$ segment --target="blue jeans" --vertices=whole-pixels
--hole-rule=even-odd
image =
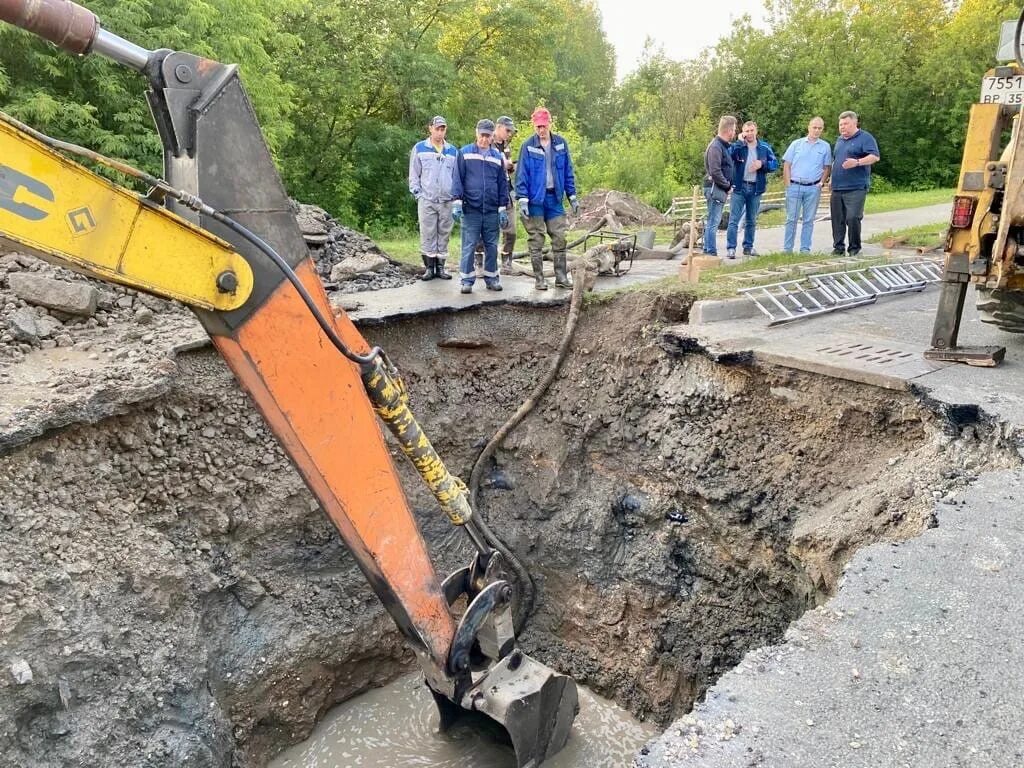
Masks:
[[[704,253],[713,255],[717,255],[716,243],[717,231],[723,215],[725,202],[717,202],[712,199],[711,193],[714,187],[704,187],[707,204],[707,218],[704,233]]]
[[[802,221],[801,228],[800,251],[808,254],[811,250],[812,236],[815,217],[821,193],[821,187],[817,185],[813,186],[799,185],[791,183],[786,189],[785,197],[786,215],[783,250],[789,254],[793,251],[798,220]]]
[[[499,232],[499,215],[497,211],[485,213],[479,210],[466,209],[463,215],[461,229],[461,245],[460,276],[462,285],[473,285],[476,278],[474,259],[474,251],[478,242],[482,242],[484,247],[484,281],[489,286],[499,282],[497,255]]]
[[[751,182],[745,182],[733,190],[730,205],[730,215],[727,233],[727,249],[734,251],[736,247],[740,218],[744,218],[744,227],[743,248],[744,252],[752,252],[756,225],[756,218],[759,210],[761,195],[756,192],[756,184]]]

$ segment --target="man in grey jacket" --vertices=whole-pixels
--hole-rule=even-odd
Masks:
[[[446,119],[439,115],[432,118],[428,126],[430,133],[429,137],[415,145],[410,155],[409,172],[409,188],[412,195],[417,200],[421,255],[425,269],[421,279],[427,281],[436,277],[447,280],[452,278],[445,268],[450,236],[453,227],[452,206],[452,181],[456,166],[458,153],[456,147],[446,141]]]

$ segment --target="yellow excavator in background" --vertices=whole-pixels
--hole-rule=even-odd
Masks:
[[[964,304],[970,284],[977,286],[979,319],[1009,332],[1024,333],[1024,134],[1020,118],[1024,95],[1024,64],[1021,60],[1021,34],[1024,23],[1024,10],[1016,23],[1006,22],[998,59],[1015,61],[988,71],[983,79],[979,100],[971,108],[958,185],[953,203],[945,248],[945,265],[938,308],[932,335],[932,347],[925,352],[925,358],[988,367],[999,365],[1005,355],[1004,346],[958,347],[958,338]]]
[[[510,737],[519,767],[536,766],[565,746],[578,706],[576,684],[517,649],[512,617],[513,590],[498,543],[474,513],[466,486],[446,469],[412,415],[402,381],[382,350],[370,347],[346,315],[332,312],[235,66],[172,50],[148,51],[101,28],[95,14],[67,0],[0,0],[0,19],[37,34],[74,55],[100,54],[141,72],[148,80],[147,96],[164,149],[164,178],[156,178],[83,148],[48,138],[0,112],[0,240],[64,267],[188,304],[283,446],[415,654],[440,710],[444,730],[465,710],[484,713],[502,725]],[[439,582],[404,494],[376,417],[389,428],[453,524],[463,527],[476,551],[471,564]],[[76,154],[138,179],[151,188],[145,198],[109,182],[67,158]],[[465,596],[467,608],[456,617],[453,607]]]

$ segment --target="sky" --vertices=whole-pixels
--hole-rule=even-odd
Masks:
[[[678,60],[695,57],[704,47],[713,46],[720,38],[728,34],[734,21],[748,13],[757,25],[763,23],[765,14],[763,0],[727,0],[720,6],[713,0],[689,0],[682,2],[675,0],[596,0],[602,15],[605,34],[616,50],[618,79],[635,69],[648,36],[661,46],[669,58]]]

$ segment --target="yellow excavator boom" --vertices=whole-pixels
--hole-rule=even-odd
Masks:
[[[243,305],[253,289],[253,275],[249,264],[226,242],[174,214],[158,204],[114,184],[43,145],[9,121],[0,119],[0,237],[45,259],[101,279],[109,280],[206,310],[230,311]]]

